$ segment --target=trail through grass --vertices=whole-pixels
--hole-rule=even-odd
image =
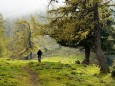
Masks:
[[[27,81],[31,83],[29,84],[32,86],[38,86],[39,82],[38,78],[39,80],[38,75],[38,74],[29,68],[30,67],[25,66],[24,69],[30,76],[29,80]]]
[[[17,60],[5,59],[0,59],[0,86],[38,86],[33,83],[37,83],[35,81],[36,81],[34,77],[35,75],[37,78],[36,73],[37,72],[30,71],[32,70],[28,68],[27,70],[26,66],[27,68],[27,63],[30,61],[21,61]],[[33,80],[34,79],[34,82]]]

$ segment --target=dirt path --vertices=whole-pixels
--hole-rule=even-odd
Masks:
[[[32,70],[28,67],[24,67],[24,69],[30,76],[29,80],[28,80],[30,84],[30,86],[41,86],[37,83],[39,82],[38,75],[37,73]]]

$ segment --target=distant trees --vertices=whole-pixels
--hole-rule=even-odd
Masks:
[[[111,10],[107,7],[110,6],[110,1],[112,0],[105,1],[99,0],[93,1],[95,0],[65,0],[65,5],[56,9],[50,10],[49,13],[54,14],[52,15],[56,14],[56,16],[51,17],[51,20],[50,25],[52,26],[52,30],[50,34],[50,36],[56,39],[58,43],[64,46],[76,47],[80,46],[84,47],[85,51],[85,58],[84,62],[87,64],[89,64],[89,60],[90,52],[91,49],[94,49],[95,52],[100,66],[100,70],[104,72],[109,72],[109,68],[105,56],[104,58],[104,54],[102,50],[102,46],[101,38],[103,37],[101,33],[101,31],[107,27],[111,15],[110,11]],[[52,0],[50,1],[54,1],[56,0]],[[105,39],[108,40],[108,39],[109,38]],[[108,31],[107,29],[106,31]],[[57,0],[56,1],[57,3]]]
[[[5,27],[4,23],[5,21],[1,13],[0,16],[0,57],[6,56],[7,52],[7,47],[6,49],[7,44],[6,39]]]
[[[13,53],[13,57],[15,57],[16,55],[17,58],[26,56],[28,60],[32,59],[32,51],[34,50],[35,46],[32,39],[35,38],[33,37],[40,34],[40,25],[38,21],[36,21],[35,17],[31,16],[30,19],[26,20],[28,19],[23,19],[17,20],[15,25],[14,34],[13,33],[14,37],[13,44],[14,42],[13,49],[14,47],[13,51],[14,49]]]
[[[2,43],[3,41],[4,29],[4,24],[3,17],[0,13],[0,56],[2,55],[3,47],[2,45],[4,44]]]

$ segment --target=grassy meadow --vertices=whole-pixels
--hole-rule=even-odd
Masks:
[[[83,58],[83,56],[81,55],[76,56],[78,57],[73,56],[67,57],[56,57],[44,58],[42,59],[42,63],[38,63],[37,60],[33,60],[29,61],[25,60],[21,60],[3,59],[1,57],[0,62],[0,86],[115,86],[115,80],[111,77],[111,73],[107,74],[104,74],[100,73],[99,68],[95,65],[92,64],[88,66],[80,64],[75,64],[75,62],[78,58],[81,62]]]

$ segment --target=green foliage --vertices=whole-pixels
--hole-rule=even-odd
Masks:
[[[8,55],[7,54],[7,47],[6,49],[7,45],[7,40],[5,31],[5,27],[4,22],[5,22],[3,17],[1,13],[0,15],[0,57]]]
[[[14,35],[12,42],[11,42],[13,47],[12,48],[11,50],[13,51],[11,57],[19,58],[23,59],[23,57],[29,57],[32,51],[36,50],[36,48],[39,48],[35,46],[35,44],[34,40],[36,36],[36,34],[39,35],[41,34],[40,29],[41,29],[40,26],[39,22],[38,22],[34,16],[31,16],[30,19],[26,20],[28,19],[21,19],[16,21],[15,24],[14,32],[13,37]]]
[[[102,36],[101,41],[102,39],[102,48],[106,53],[107,54],[115,54],[115,46],[114,48],[115,44],[115,39],[113,35],[114,33],[115,35],[115,32],[114,27],[110,26],[107,27],[104,28],[104,30],[103,28],[101,32]]]
[[[56,41],[60,44],[64,46],[76,47],[80,46],[84,47],[86,43],[86,45],[90,45],[91,48],[93,48],[94,40],[94,34],[95,30],[94,29],[94,24],[97,22],[94,22],[94,3],[99,2],[99,9],[98,7],[99,13],[99,22],[104,29],[108,27],[111,27],[111,23],[110,25],[109,22],[111,19],[111,10],[109,9],[108,4],[110,4],[110,1],[106,2],[108,1],[103,2],[102,0],[83,0],[65,0],[66,4],[63,6],[49,11],[50,15],[51,14],[56,16],[51,17],[50,28],[52,31],[50,32],[50,36],[56,39]],[[109,37],[111,33],[110,32],[112,28],[108,28],[108,30],[107,30],[101,34],[102,36],[103,37],[108,39],[102,39],[102,49],[107,51],[107,53],[110,49],[107,48],[105,43],[108,42],[111,47],[113,47],[113,43],[108,40]],[[109,33],[108,35],[104,35],[102,34],[107,34],[105,33]],[[102,31],[104,30],[102,29],[101,29]],[[106,47],[103,47],[104,46]]]

